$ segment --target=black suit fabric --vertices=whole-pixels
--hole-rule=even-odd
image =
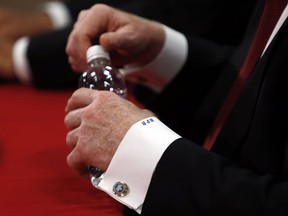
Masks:
[[[206,150],[185,137],[174,141],[165,152],[155,170],[143,207],[142,215],[180,215],[207,216],[214,215],[253,216],[257,215],[262,216],[287,215],[288,209],[287,143],[288,139],[288,87],[287,82],[288,52],[287,48],[288,34],[288,21],[286,20],[263,56],[256,65],[245,87],[227,120],[211,151]],[[200,107],[214,110],[206,99]],[[197,116],[205,113],[196,112],[196,116],[202,119],[201,124],[205,124],[205,116]],[[242,57],[246,54],[247,50],[240,46],[238,50],[243,50]],[[261,1],[257,8],[262,10],[264,1]],[[254,24],[259,21],[259,12],[255,17]],[[213,91],[221,85],[215,85],[209,90]],[[212,96],[209,100],[217,100]],[[239,58],[240,63],[245,58]],[[210,125],[211,118],[206,123]],[[247,37],[255,33],[250,32]],[[191,98],[186,98],[189,103]],[[222,79],[215,79],[216,82]],[[206,94],[210,96],[214,94]]]
[[[27,57],[28,57],[32,75],[33,83],[34,86],[40,89],[56,89],[77,88],[78,86],[79,75],[71,70],[67,55],[65,51],[67,40],[72,28],[66,28],[61,30],[60,30],[37,36],[32,39],[29,45],[27,52]]]

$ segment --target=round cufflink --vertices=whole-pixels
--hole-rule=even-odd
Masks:
[[[129,188],[127,184],[123,182],[119,181],[120,182],[116,182],[113,186],[113,191],[115,195],[119,197],[123,197],[127,195],[129,192]]]

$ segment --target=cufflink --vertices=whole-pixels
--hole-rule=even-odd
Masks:
[[[113,185],[113,191],[115,195],[119,197],[123,197],[127,195],[129,192],[129,188],[127,184],[123,182],[119,181],[117,182]]]

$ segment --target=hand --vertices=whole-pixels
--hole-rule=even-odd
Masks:
[[[4,36],[14,40],[18,39],[19,37],[36,35],[37,34],[47,32],[52,30],[52,24],[50,19],[48,15],[41,11],[21,11],[4,8],[0,8],[0,36]]]
[[[69,61],[72,67],[76,71],[84,71],[86,67],[86,51],[94,42],[98,42],[110,53],[113,64],[117,66],[122,66],[125,64],[131,64],[131,63],[140,65],[145,64],[152,60],[160,52],[165,40],[165,33],[163,28],[160,23],[148,20],[116,9],[103,4],[97,4],[87,10],[80,12],[78,19],[69,37],[66,51],[69,57]]]
[[[85,174],[88,164],[104,170],[106,170],[121,141],[128,130],[133,124],[145,118],[156,115],[147,110],[138,108],[133,104],[114,93],[109,91],[99,91],[86,88],[81,88],[76,90],[67,103],[65,110],[67,114],[64,121],[68,131],[66,142],[68,146],[72,149],[71,153],[67,156],[67,165],[81,174]]]
[[[16,78],[16,76],[14,70],[12,54],[12,51],[14,42],[10,39],[6,37],[1,37],[0,35],[0,78],[6,80],[11,80]]]

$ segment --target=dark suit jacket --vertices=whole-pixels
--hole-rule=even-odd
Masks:
[[[288,75],[287,71],[288,65],[288,22],[287,19],[264,55],[257,64],[241,95],[236,103],[211,151],[207,151],[193,141],[202,142],[219,106],[223,100],[222,91],[224,92],[221,84],[225,78],[220,74],[213,76],[214,71],[203,70],[206,74],[200,76],[192,71],[188,74],[179,74],[178,82],[182,76],[196,79],[193,83],[197,87],[185,86],[186,91],[185,100],[181,104],[173,102],[180,112],[189,103],[196,104],[198,109],[194,119],[185,118],[185,122],[190,123],[189,133],[194,135],[186,139],[188,135],[173,142],[165,152],[155,170],[143,207],[142,215],[178,215],[191,215],[196,216],[219,215],[245,216],[288,215],[288,183],[287,166],[288,152],[287,148],[288,134]],[[213,58],[209,54],[206,58],[198,58],[199,65],[205,59],[206,64],[216,62],[220,63],[227,54],[233,57],[228,61],[227,66],[235,78],[234,73],[242,62],[254,32],[249,30],[247,36],[240,48],[234,54],[227,52],[219,53],[218,58]],[[209,95],[203,100],[194,101],[189,98],[194,96],[193,91],[198,89],[197,94],[207,88],[206,81],[212,82],[213,78],[216,83],[204,95]],[[254,30],[264,1],[261,0],[251,24]],[[197,48],[190,37],[190,49]],[[168,121],[168,117],[163,114],[164,118],[172,125],[172,121]],[[193,126],[190,125],[193,120],[195,121]],[[189,57],[193,57],[192,50]],[[199,129],[204,131],[198,134]],[[227,82],[229,87],[232,82]],[[197,84],[201,80],[201,85]],[[190,115],[186,112],[186,117]],[[200,107],[197,103],[201,103]]]
[[[247,0],[241,1],[241,4],[236,4],[232,1],[213,0],[201,1],[194,1],[192,8],[189,1],[180,0],[116,0],[105,0],[101,1],[89,0],[71,0],[66,3],[75,21],[79,12],[83,9],[89,8],[96,2],[103,2],[127,11],[155,20],[159,21],[182,32],[203,38],[211,40],[219,44],[224,44],[237,45],[241,39],[255,1]],[[72,27],[70,26],[65,29],[38,36],[32,37],[28,49],[28,59],[31,66],[33,80],[33,84],[38,88],[77,88],[79,75],[72,71],[67,60],[65,49],[68,37]]]

